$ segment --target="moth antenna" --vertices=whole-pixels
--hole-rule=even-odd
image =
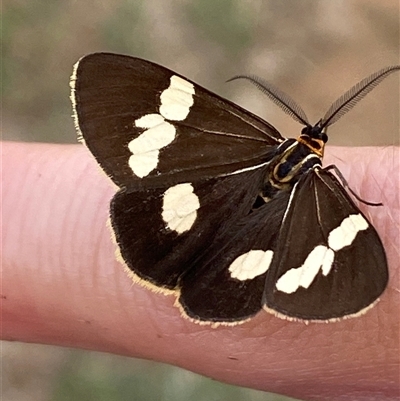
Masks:
[[[287,114],[291,116],[295,120],[304,125],[311,126],[306,115],[302,108],[288,95],[270,83],[267,82],[256,76],[239,75],[233,77],[225,82],[230,82],[234,80],[241,79],[245,79],[249,81],[253,84],[259,89],[266,95]]]
[[[378,85],[388,76],[393,72],[400,70],[400,66],[389,66],[378,71],[363,79],[352,87],[335,101],[330,107],[321,121],[320,126],[321,128],[325,128],[335,123],[336,122],[349,111],[361,100]]]

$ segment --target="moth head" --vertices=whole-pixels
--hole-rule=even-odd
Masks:
[[[301,132],[301,137],[306,136],[317,141],[321,141],[324,144],[328,141],[328,137],[326,131],[326,126],[322,126],[322,120],[319,120],[314,126],[308,125],[303,128]]]
[[[309,125],[306,126],[302,129],[300,137],[298,138],[298,142],[302,143],[308,147],[316,154],[321,157],[323,156],[325,143],[328,141],[328,137],[326,133],[326,128],[321,126],[321,119],[318,123],[313,126]]]

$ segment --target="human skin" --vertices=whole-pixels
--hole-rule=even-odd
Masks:
[[[184,319],[174,305],[174,297],[155,293],[132,282],[114,256],[115,248],[106,225],[109,201],[116,189],[98,167],[91,155],[82,145],[31,144],[4,142],[2,146],[3,159],[2,228],[2,339],[74,347],[166,362],[229,383],[282,394],[306,400],[377,400],[382,401],[399,399],[399,317],[400,292],[399,287],[400,176],[399,169],[400,153],[398,147],[376,148],[348,148],[328,147],[325,164],[336,163],[354,191],[367,201],[384,203],[382,207],[359,206],[373,223],[382,238],[388,257],[390,274],[389,286],[376,306],[361,317],[328,324],[308,324],[286,321],[262,311],[249,322],[234,327],[220,326],[216,328],[196,324]]]

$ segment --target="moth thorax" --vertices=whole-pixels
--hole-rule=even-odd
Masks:
[[[314,148],[311,148],[309,143],[304,143],[304,140],[298,140],[293,143],[293,145],[284,150],[281,154],[277,155],[270,165],[268,180],[272,186],[281,190],[290,190],[304,173],[317,165],[321,167],[321,158],[320,154],[316,152]],[[316,146],[322,142],[321,153],[323,150],[323,142],[319,140],[313,139],[307,136],[312,142],[316,142]]]

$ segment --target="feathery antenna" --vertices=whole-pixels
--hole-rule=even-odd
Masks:
[[[400,65],[396,65],[383,68],[376,72],[365,78],[352,87],[335,101],[330,107],[323,118],[316,124],[320,132],[325,128],[335,123],[349,111],[361,100],[387,77],[392,73],[400,70]],[[249,81],[253,84],[265,94],[287,114],[300,123],[310,128],[311,126],[305,113],[301,107],[288,95],[270,83],[256,76],[250,75],[237,75],[225,82],[230,82],[239,79],[245,79]]]
[[[273,85],[267,82],[256,76],[238,75],[226,81],[226,82],[230,82],[234,80],[240,79],[244,79],[248,80],[253,84],[272,100],[276,104],[287,114],[300,123],[310,127],[310,124],[306,115],[302,108],[288,95]]]
[[[328,110],[320,123],[321,128],[328,127],[336,122],[356,105],[361,100],[378,85],[389,75],[393,72],[400,70],[400,66],[389,66],[374,73],[362,80],[352,87],[334,102]]]

